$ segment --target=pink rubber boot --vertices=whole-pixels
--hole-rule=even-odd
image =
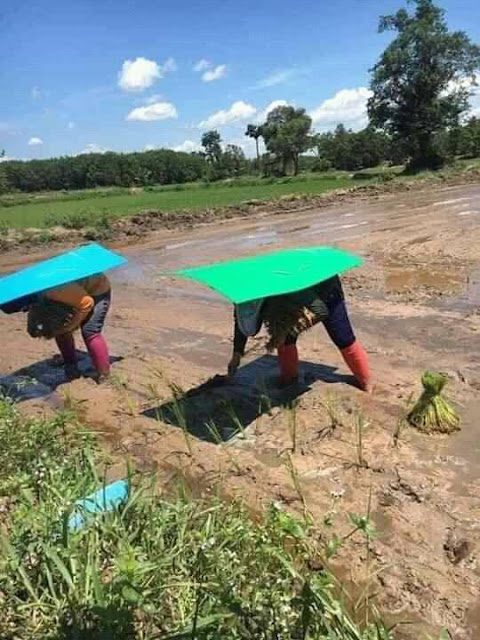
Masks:
[[[107,378],[110,373],[110,361],[108,349],[106,342],[102,334],[99,333],[85,338],[85,344],[95,367],[99,375],[100,380]]]

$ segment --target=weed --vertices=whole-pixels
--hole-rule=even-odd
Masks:
[[[210,434],[213,440],[216,444],[220,446],[231,462],[235,468],[238,474],[243,475],[243,471],[239,464],[221,436],[217,426],[213,421],[209,421],[211,422],[205,423],[205,427]]]
[[[408,425],[408,417],[410,414],[413,403],[413,391],[407,399],[405,405],[402,410],[398,419],[395,431],[393,435],[393,445],[396,449],[398,447],[401,435],[404,427]]]
[[[293,485],[302,504],[305,518],[307,520],[312,520],[312,517],[307,505],[305,495],[302,488],[301,483],[299,476],[298,471],[295,466],[292,458],[290,453],[287,453],[286,458],[286,466],[292,480]]]
[[[356,465],[360,468],[368,468],[368,464],[364,457],[364,449],[363,445],[364,441],[364,433],[365,429],[369,427],[370,423],[367,421],[362,413],[357,411],[355,415],[356,448],[357,456]]]
[[[306,535],[306,525],[284,511],[272,507],[261,522],[253,523],[240,503],[225,504],[218,500],[192,500],[185,492],[167,502],[154,492],[153,482],[140,478],[123,507],[99,517],[90,526],[71,532],[67,524],[73,502],[103,485],[95,468],[100,460],[90,436],[68,428],[60,417],[50,421],[24,420],[10,401],[1,400],[0,405],[0,495],[15,493],[15,500],[3,516],[0,537],[0,563],[2,579],[2,602],[0,608],[0,627],[6,638],[44,639],[75,638],[126,638],[147,640],[175,638],[206,640],[217,638],[275,638],[279,640],[325,638],[332,640],[392,640],[391,634],[380,621],[361,631],[335,593],[333,577],[327,572],[310,570],[310,560],[317,551]],[[362,520],[357,521],[356,530],[367,530]]]
[[[331,391],[327,391],[326,397],[322,404],[326,411],[329,420],[329,424],[325,435],[325,430],[322,430],[321,437],[332,436],[338,427],[342,426],[342,422],[340,408],[339,404],[338,399],[335,393]]]
[[[241,433],[243,439],[246,439],[245,430],[244,424],[243,424],[241,419],[240,419],[235,411],[234,407],[230,401],[226,401],[223,403],[223,408],[225,412],[229,417],[235,430],[235,433]]]
[[[118,372],[112,372],[109,378],[109,382],[116,390],[121,391],[125,390],[128,386],[128,381],[123,375]]]
[[[299,401],[294,399],[292,402],[288,404],[286,413],[287,415],[287,422],[292,444],[292,453],[296,453],[297,443],[297,435],[298,417],[297,412]]]
[[[183,389],[178,385],[174,383],[170,383],[170,389],[173,395],[172,407],[172,411],[176,422],[182,429],[190,458],[193,456],[193,452],[191,436],[189,432],[186,418],[182,403],[185,393]]]

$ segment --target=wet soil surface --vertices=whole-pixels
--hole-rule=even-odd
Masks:
[[[113,359],[113,378],[107,385],[95,385],[86,353],[79,355],[84,378],[67,383],[52,344],[28,339],[23,316],[0,316],[1,385],[19,398],[26,412],[41,412],[66,403],[79,409],[115,456],[130,455],[141,469],[155,470],[165,484],[179,476],[186,478],[196,492],[220,491],[223,495],[245,499],[256,512],[274,501],[295,512],[312,514],[318,536],[327,539],[334,531],[347,536],[351,530],[348,513],[367,515],[369,508],[379,534],[368,545],[359,534],[348,537],[333,565],[348,585],[357,585],[359,612],[366,584],[376,603],[395,622],[413,622],[398,628],[398,638],[420,638],[424,632],[435,634],[445,625],[453,639],[472,640],[480,637],[480,357],[480,186],[471,185],[395,195],[313,210],[227,222],[186,232],[166,231],[151,243],[125,249],[130,264],[112,274],[114,299],[106,331]],[[251,341],[245,362],[233,381],[223,377],[231,353],[232,309],[212,291],[166,276],[169,269],[286,247],[331,244],[363,254],[366,266],[343,277],[350,311],[357,335],[369,352],[376,386],[372,397],[357,390],[341,358],[320,327],[300,337],[301,377],[298,388],[279,392],[275,385],[276,360],[265,354],[263,337]],[[427,367],[449,374],[448,394],[461,414],[461,431],[451,436],[425,436],[401,424],[410,396],[420,394],[420,375]],[[29,261],[24,255],[10,255],[0,261],[0,270],[5,273]],[[358,444],[359,424],[362,431],[362,449]],[[124,471],[116,464],[111,477]]]

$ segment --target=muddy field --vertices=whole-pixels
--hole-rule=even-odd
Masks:
[[[393,622],[415,623],[399,627],[399,638],[420,638],[445,626],[455,640],[480,638],[480,186],[472,185],[384,196],[315,210],[229,221],[185,232],[163,231],[150,243],[124,249],[130,261],[127,267],[112,274],[114,301],[106,332],[114,361],[112,382],[98,387],[88,376],[67,385],[51,344],[28,339],[24,317],[0,316],[1,384],[19,397],[26,412],[43,411],[66,402],[80,410],[119,460],[128,453],[143,470],[155,469],[166,484],[178,475],[186,478],[194,492],[214,491],[246,499],[255,513],[273,500],[296,512],[311,512],[320,536],[331,536],[330,520],[339,534],[349,533],[348,512],[366,515],[369,508],[379,533],[368,552],[361,537],[351,536],[334,563],[343,580],[361,596],[366,589]],[[249,353],[234,382],[211,378],[224,373],[231,351],[232,311],[228,304],[209,290],[165,276],[168,269],[285,247],[334,244],[364,255],[367,265],[343,278],[352,318],[359,337],[369,351],[376,390],[371,397],[356,390],[341,358],[321,328],[313,330],[299,340],[302,381],[296,399],[275,389],[276,360],[265,355],[261,339],[251,341]],[[405,426],[397,433],[410,396],[419,394],[421,372],[428,367],[449,373],[449,395],[458,404],[463,429],[452,437],[424,436]],[[4,273],[27,262],[25,255],[7,255],[0,261]],[[358,428],[363,429],[363,451],[358,448]],[[112,477],[123,472],[120,463],[111,468]],[[90,367],[85,357],[81,366],[87,375]]]

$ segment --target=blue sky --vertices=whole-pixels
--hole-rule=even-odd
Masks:
[[[244,0],[240,3],[230,0],[172,1],[144,0],[18,0],[0,8],[0,146],[10,158],[41,158],[100,149],[126,151],[157,147],[194,149],[206,128],[218,128],[225,141],[243,144],[248,153],[249,140],[243,135],[246,123],[261,119],[269,105],[278,101],[305,107],[313,117],[316,130],[332,129],[339,120],[356,129],[363,125],[370,69],[392,35],[377,33],[378,15],[397,11],[403,0],[315,0],[292,2],[281,0]],[[441,0],[451,28],[466,30],[473,40],[480,43],[480,2],[476,0]],[[480,114],[480,94],[473,101]]]

